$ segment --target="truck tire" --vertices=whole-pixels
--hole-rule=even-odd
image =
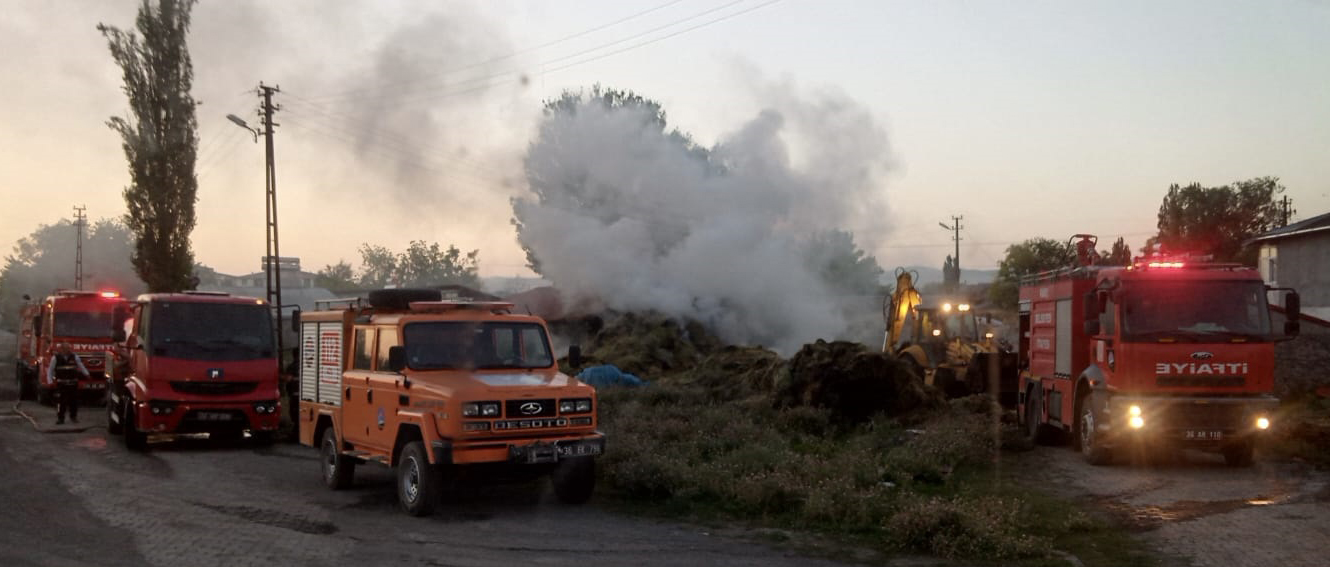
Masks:
[[[343,490],[349,488],[353,483],[356,460],[341,453],[338,444],[336,433],[332,427],[327,427],[324,431],[320,445],[322,475],[325,486],[332,490]]]
[[[124,430],[124,423],[122,418],[120,422],[116,420],[118,412],[116,407],[110,395],[108,393],[106,403],[107,425],[108,433],[115,435],[123,434]]]
[[[1097,466],[1108,465],[1112,460],[1112,452],[1099,441],[1093,409],[1096,405],[1090,402],[1086,396],[1078,404],[1077,439],[1080,450],[1087,463]]]
[[[570,505],[580,505],[585,503],[591,498],[595,484],[595,469],[593,457],[576,457],[561,460],[550,475],[554,491],[557,497],[562,503]]]
[[[136,413],[133,409],[133,401],[129,400],[125,403],[122,415],[123,435],[126,448],[135,452],[142,452],[147,450],[147,434],[138,430],[136,419]]]
[[[16,362],[16,372],[19,400],[32,400],[34,397],[34,386],[32,378],[32,372],[21,362]]]
[[[411,441],[404,446],[398,460],[397,473],[397,489],[400,507],[410,515],[420,517],[432,514],[439,500],[442,478],[436,467],[428,462],[423,443],[419,441]]]
[[[1242,467],[1249,467],[1253,465],[1254,443],[1250,440],[1244,440],[1240,442],[1230,445],[1224,447],[1222,452],[1226,463],[1228,466],[1237,468]]]

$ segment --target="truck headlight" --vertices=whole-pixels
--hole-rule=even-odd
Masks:
[[[1265,430],[1269,428],[1270,422],[1268,418],[1263,416],[1256,419],[1256,427],[1261,430]]]
[[[479,415],[479,403],[469,402],[462,405],[462,415],[465,417],[474,417]]]
[[[1128,410],[1129,415],[1134,417],[1142,414],[1141,408],[1137,405],[1131,405]]]
[[[482,416],[489,417],[494,417],[499,415],[499,404],[492,402],[484,402],[480,404],[480,411]]]
[[[561,414],[580,413],[589,413],[592,409],[592,400],[588,398],[572,398],[568,399],[563,399],[559,401],[559,411]]]
[[[1144,422],[1143,418],[1138,415],[1133,415],[1135,416],[1130,417],[1129,422],[1130,427],[1134,429],[1139,429],[1143,428]]]

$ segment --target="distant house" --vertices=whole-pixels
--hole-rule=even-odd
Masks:
[[[1321,321],[1330,321],[1330,212],[1264,233],[1250,240],[1251,244],[1259,246],[1258,267],[1264,280],[1273,287],[1293,287],[1300,295],[1304,314]]]

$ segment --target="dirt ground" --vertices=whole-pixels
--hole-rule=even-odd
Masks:
[[[1091,466],[1083,461],[1080,454],[1066,447],[1040,447],[1020,458],[1031,474],[1064,496],[1098,506],[1117,517],[1159,551],[1166,565],[1243,567],[1250,566],[1318,567],[1330,564],[1330,473],[1314,470],[1306,465],[1263,461],[1248,469],[1226,467],[1220,455],[1192,451],[1180,452],[1136,464],[1120,463],[1109,466]]]

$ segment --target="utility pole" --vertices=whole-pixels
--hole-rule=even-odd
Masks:
[[[1281,212],[1281,226],[1287,226],[1292,215],[1297,212],[1291,208],[1291,202],[1288,196],[1284,196],[1281,200],[1280,204]]]
[[[948,225],[940,222],[939,225],[946,230],[953,231],[953,238],[955,245],[955,252],[953,258],[953,265],[955,270],[957,281],[957,285],[959,285],[961,271],[961,267],[959,251],[959,243],[962,239],[959,235],[959,231],[962,227],[959,222],[963,220],[963,216],[952,216],[952,225]]]
[[[75,276],[75,290],[83,290],[83,271],[82,267],[83,259],[83,238],[85,227],[86,217],[85,213],[86,209],[86,205],[74,206],[77,236],[76,241]]]
[[[273,94],[281,91],[277,86],[267,86],[260,82],[259,93],[263,100],[260,110],[265,139],[266,171],[265,207],[266,211],[266,253],[265,259],[267,287],[267,299],[270,305],[276,309],[276,339],[279,373],[283,371],[284,350],[283,331],[284,331],[281,289],[281,268],[279,247],[273,127],[278,126],[273,120],[274,112],[281,109],[272,102]]]

